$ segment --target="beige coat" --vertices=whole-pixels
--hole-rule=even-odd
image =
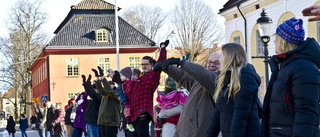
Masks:
[[[182,65],[180,69],[175,66],[169,66],[167,71],[164,71],[177,82],[184,87],[190,92],[181,115],[177,126],[176,131],[174,137],[204,137],[209,126],[211,116],[213,112],[214,106],[213,95],[215,88],[214,80],[216,79],[216,74],[213,73],[201,66],[187,61],[185,61]]]

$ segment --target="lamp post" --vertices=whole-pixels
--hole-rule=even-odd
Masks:
[[[265,78],[266,86],[268,85],[269,81],[269,74],[268,65],[270,56],[268,54],[268,43],[270,40],[270,27],[272,23],[272,19],[268,17],[266,11],[265,13],[265,9],[262,9],[262,11],[260,15],[261,17],[257,19],[257,22],[259,30],[260,38],[263,44],[264,48],[264,56],[254,56],[251,58],[262,58],[265,60],[263,61],[265,64]]]

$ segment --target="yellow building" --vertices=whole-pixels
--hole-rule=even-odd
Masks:
[[[266,89],[265,82],[265,65],[263,61],[265,59],[260,59],[252,58],[252,56],[263,56],[264,49],[260,39],[260,36],[258,30],[258,26],[255,21],[259,18],[263,8],[268,13],[268,17],[270,17],[273,21],[272,25],[270,29],[271,34],[275,34],[276,28],[280,24],[284,21],[293,17],[297,18],[301,18],[304,22],[303,26],[306,32],[306,37],[313,37],[320,42],[320,26],[319,22],[308,22],[308,17],[303,17],[301,11],[305,8],[312,5],[320,5],[320,0],[310,0],[306,1],[296,0],[283,0],[285,1],[277,0],[229,0],[220,11],[219,14],[223,16],[226,20],[225,25],[226,30],[225,31],[227,42],[234,42],[243,45],[247,53],[248,58],[249,62],[253,64],[261,78],[262,83],[260,89],[262,93],[261,95],[264,95]],[[268,47],[269,55],[275,55],[274,35],[271,35],[270,40]],[[271,73],[269,71],[269,76]]]

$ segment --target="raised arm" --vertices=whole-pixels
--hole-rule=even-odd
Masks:
[[[164,72],[168,74],[168,76],[169,76],[175,81],[179,84],[183,86],[185,88],[190,92],[192,92],[191,88],[195,81],[187,74],[176,66],[172,65],[170,65],[165,69],[163,69]]]
[[[202,66],[198,64],[193,63],[186,60],[185,61],[181,61],[180,66],[181,64],[181,69],[183,70],[191,77],[196,81],[203,87],[213,95],[215,90],[216,86],[215,82],[217,77],[217,74],[213,73],[207,69]]]

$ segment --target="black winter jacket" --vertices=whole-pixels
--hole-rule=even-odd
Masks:
[[[320,65],[320,48],[317,42],[313,38],[309,38],[295,49],[286,53],[280,54],[276,56],[279,61],[280,59],[280,69],[278,64],[270,65],[273,71],[272,73],[270,82],[268,86],[264,101],[262,125],[262,136],[267,137],[319,137],[319,133],[318,129],[319,123],[319,103],[320,75],[319,71]]]
[[[258,117],[257,103],[258,97],[258,89],[261,82],[259,75],[256,72],[254,68],[251,64],[248,64],[242,68],[240,73],[240,82],[241,88],[234,98],[228,98],[228,94],[229,90],[228,85],[230,82],[231,71],[228,71],[226,75],[226,79],[224,83],[225,84],[216,103],[216,107],[212,115],[209,129],[207,131],[207,137],[217,137],[220,131],[221,131],[223,137],[259,137],[261,129],[260,126],[260,121]]]
[[[83,82],[84,89],[85,87],[85,92],[89,95],[90,99],[87,100],[87,103],[85,111],[85,118],[84,118],[86,123],[93,125],[97,125],[98,116],[99,112],[99,109],[101,101],[102,96],[98,93],[93,90],[88,90],[92,88],[92,86],[90,82],[85,82],[84,84]]]

